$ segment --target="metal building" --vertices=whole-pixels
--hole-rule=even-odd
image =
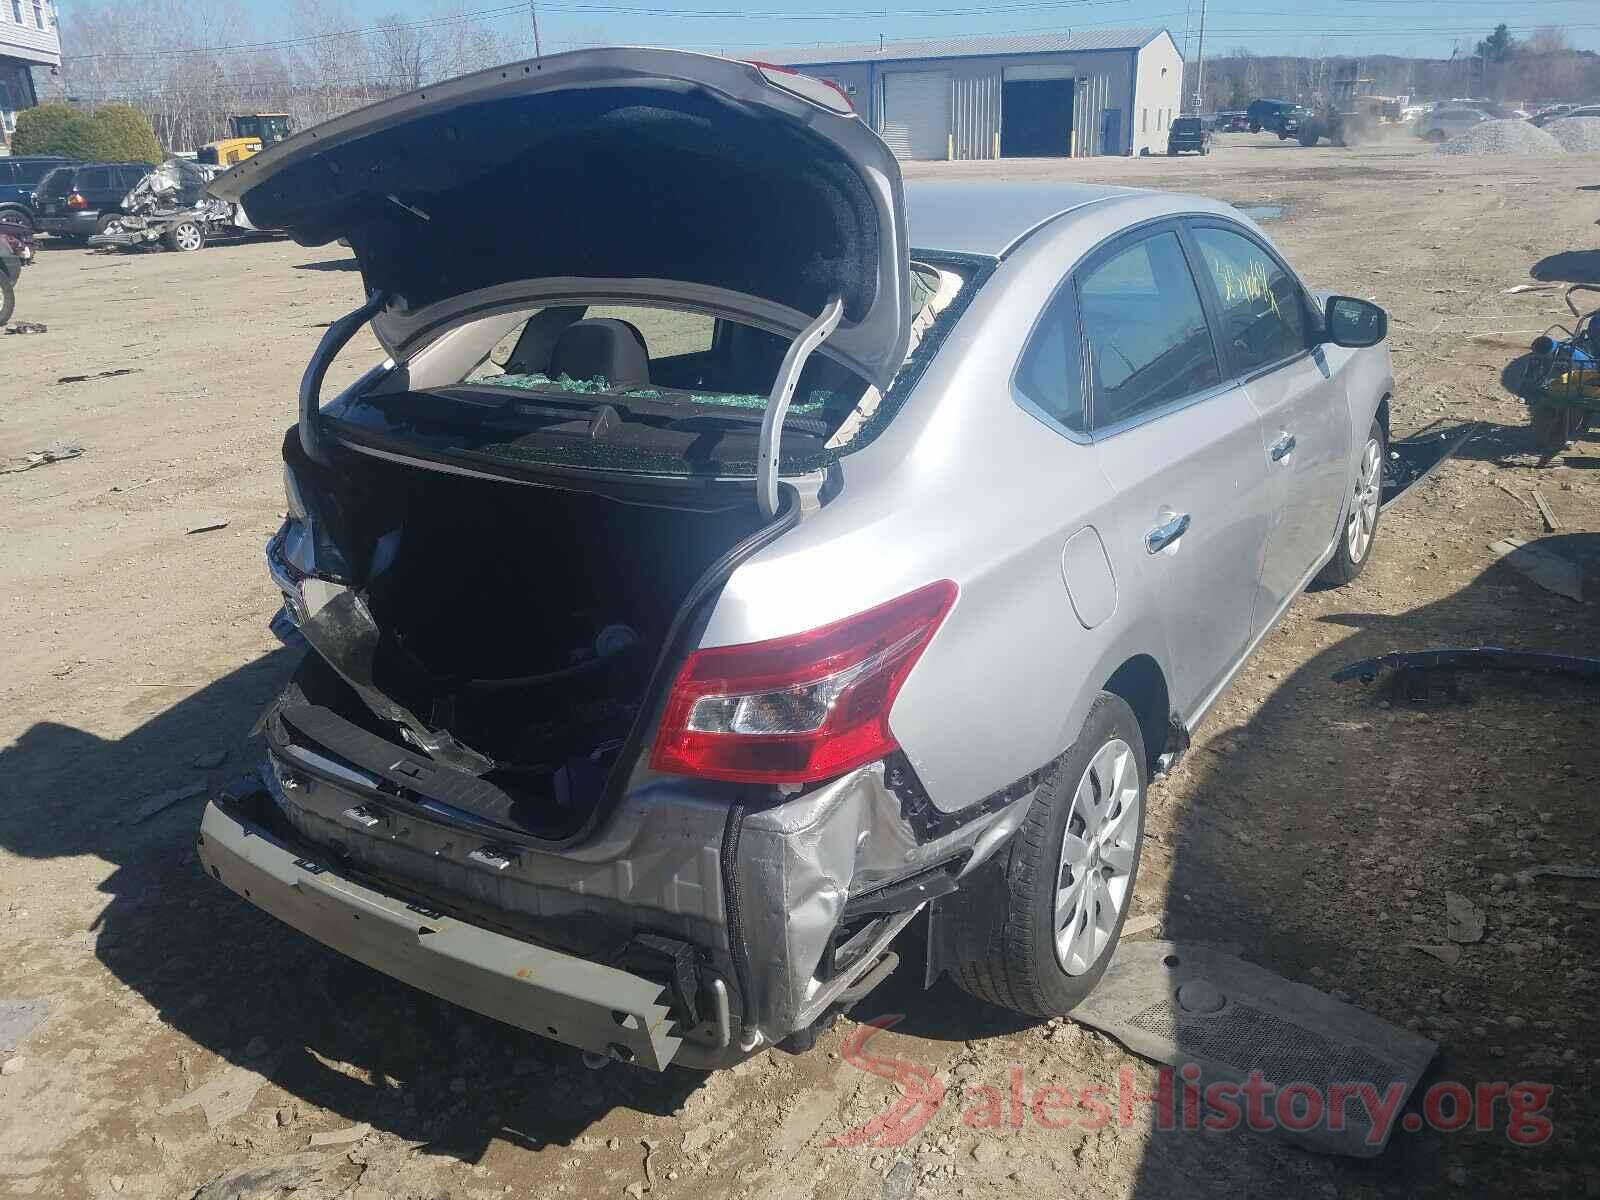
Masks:
[[[923,160],[1114,155],[1165,152],[1169,122],[1181,111],[1183,58],[1166,28],[1150,27],[852,44],[753,52],[742,56],[792,68],[836,83],[900,158]]]

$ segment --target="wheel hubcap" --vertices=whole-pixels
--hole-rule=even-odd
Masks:
[[[1370,438],[1364,450],[1353,492],[1347,527],[1347,543],[1350,560],[1355,564],[1363,561],[1371,545],[1381,502],[1382,468],[1382,449],[1378,440]]]
[[[179,246],[185,250],[193,250],[198,246],[199,242],[198,230],[191,226],[183,226],[178,229],[176,236]]]
[[[1130,745],[1114,738],[1097,751],[1076,787],[1062,845],[1054,913],[1056,955],[1066,975],[1080,975],[1088,971],[1105,951],[1119,918],[1129,900],[1137,846],[1141,804],[1139,773]]]

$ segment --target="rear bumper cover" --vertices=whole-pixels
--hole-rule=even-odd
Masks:
[[[205,870],[224,885],[288,925],[377,970],[458,1005],[554,1040],[662,1071],[676,1055],[683,1042],[673,1031],[663,985],[624,971],[528,943],[388,897],[300,854],[224,799],[206,806],[197,849]]]

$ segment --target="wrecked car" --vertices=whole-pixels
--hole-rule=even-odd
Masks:
[[[9,322],[15,307],[15,290],[20,278],[22,269],[33,262],[35,255],[35,242],[31,227],[0,219],[0,327]]]
[[[182,158],[171,158],[150,171],[121,199],[121,213],[87,241],[90,247],[108,249],[149,248],[160,245],[175,251],[190,252],[202,249],[210,238],[238,236],[255,231],[246,217],[235,204],[211,196],[206,190],[218,171]]]
[[[197,845],[205,870],[252,903],[346,954],[438,996],[595,1055],[649,1068],[724,1066],[773,1043],[798,1050],[897,967],[895,941],[919,915],[929,981],[948,972],[976,996],[1033,1015],[1065,1013],[1089,993],[1111,959],[1136,881],[1149,778],[1169,764],[1242,662],[1310,579],[1351,580],[1372,554],[1391,380],[1383,311],[1359,299],[1314,299],[1255,225],[1213,200],[1104,187],[904,182],[893,154],[834,88],[788,71],[679,51],[596,48],[482,72],[360,110],[264,150],[216,182],[212,191],[307,245],[349,239],[369,301],[330,327],[307,369],[284,451],[288,517],[265,553],[284,604],[273,627],[310,651],[264,718],[264,786],[208,805]],[[388,355],[325,405],[321,384],[336,354],[368,322]]]

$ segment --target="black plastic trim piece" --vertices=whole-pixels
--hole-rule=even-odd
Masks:
[[[978,818],[1000,810],[1038,788],[1055,768],[1064,755],[1056,758],[968,806],[949,813],[934,806],[903,751],[896,750],[885,761],[885,786],[900,800],[902,816],[910,825],[919,845],[951,834]]]

